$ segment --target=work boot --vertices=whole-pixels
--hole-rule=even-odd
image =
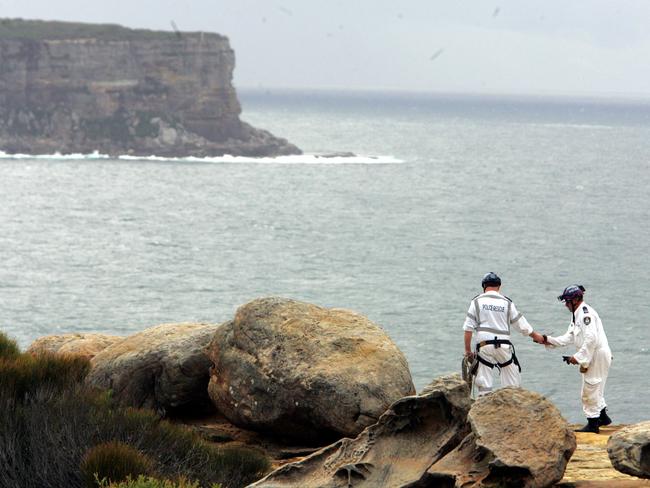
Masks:
[[[602,426],[606,426],[611,424],[612,422],[611,418],[607,415],[606,411],[606,407],[601,410],[599,420],[599,425]]]
[[[595,417],[597,418],[589,418],[587,419],[588,423],[583,428],[575,430],[577,432],[589,432],[598,434],[599,432],[599,417]]]

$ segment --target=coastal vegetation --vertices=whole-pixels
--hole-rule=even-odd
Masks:
[[[15,342],[0,333],[0,466],[0,487],[44,488],[65,486],[69,488],[94,486],[136,488],[230,488],[247,485],[264,475],[269,469],[269,460],[258,451],[248,448],[217,447],[203,440],[195,433],[161,418],[152,410],[119,407],[109,393],[87,387],[83,381],[90,369],[89,360],[78,356],[21,353]]]
[[[167,39],[171,40],[181,38],[177,33],[171,30],[167,31],[157,31],[142,29],[132,29],[114,24],[93,24],[70,22],[14,19],[0,19],[0,39],[43,40],[77,39],[82,38],[90,38],[107,41],[114,40],[126,41],[134,39]],[[205,34],[221,38],[218,34]],[[187,36],[193,33],[182,33]]]

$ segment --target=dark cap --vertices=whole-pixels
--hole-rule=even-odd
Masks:
[[[582,299],[584,295],[585,289],[582,285],[578,285],[574,284],[575,285],[570,285],[566,287],[561,295],[556,298],[561,301],[573,300],[578,299]]]
[[[494,272],[490,272],[486,274],[485,274],[482,280],[481,284],[483,288],[485,288],[489,286],[495,286],[500,287],[501,285],[501,280],[499,276],[495,273]]]

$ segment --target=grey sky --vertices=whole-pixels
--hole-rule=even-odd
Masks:
[[[316,87],[484,93],[530,93],[650,96],[650,0],[500,0],[491,2],[470,0],[405,0],[401,2],[382,0],[181,0],[0,0],[0,16],[64,20],[119,23],[127,26],[169,30],[172,19],[181,30],[215,31],[228,36],[236,52],[237,62],[235,81],[238,87]]]

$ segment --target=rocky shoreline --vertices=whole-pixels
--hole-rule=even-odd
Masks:
[[[246,156],[256,157],[301,154],[300,150],[288,141],[240,120],[241,108],[232,80],[236,57],[227,38],[216,33],[148,31],[108,25],[0,19],[0,151],[10,154],[93,154],[175,157]]]
[[[646,486],[650,483],[629,473],[649,478],[647,455],[650,448],[650,428],[644,423],[631,428],[604,427],[601,434],[575,433],[553,404],[541,395],[523,389],[505,388],[472,402],[467,385],[457,373],[436,379],[416,395],[404,357],[380,327],[357,313],[274,297],[255,300],[240,307],[232,320],[222,324],[163,324],[122,339],[85,333],[46,337],[34,342],[28,352],[92,356],[87,384],[112,391],[115,399],[125,406],[151,408],[194,430],[207,440],[222,446],[251,446],[271,457],[273,471],[250,487],[421,487],[554,486],[568,488]]]

